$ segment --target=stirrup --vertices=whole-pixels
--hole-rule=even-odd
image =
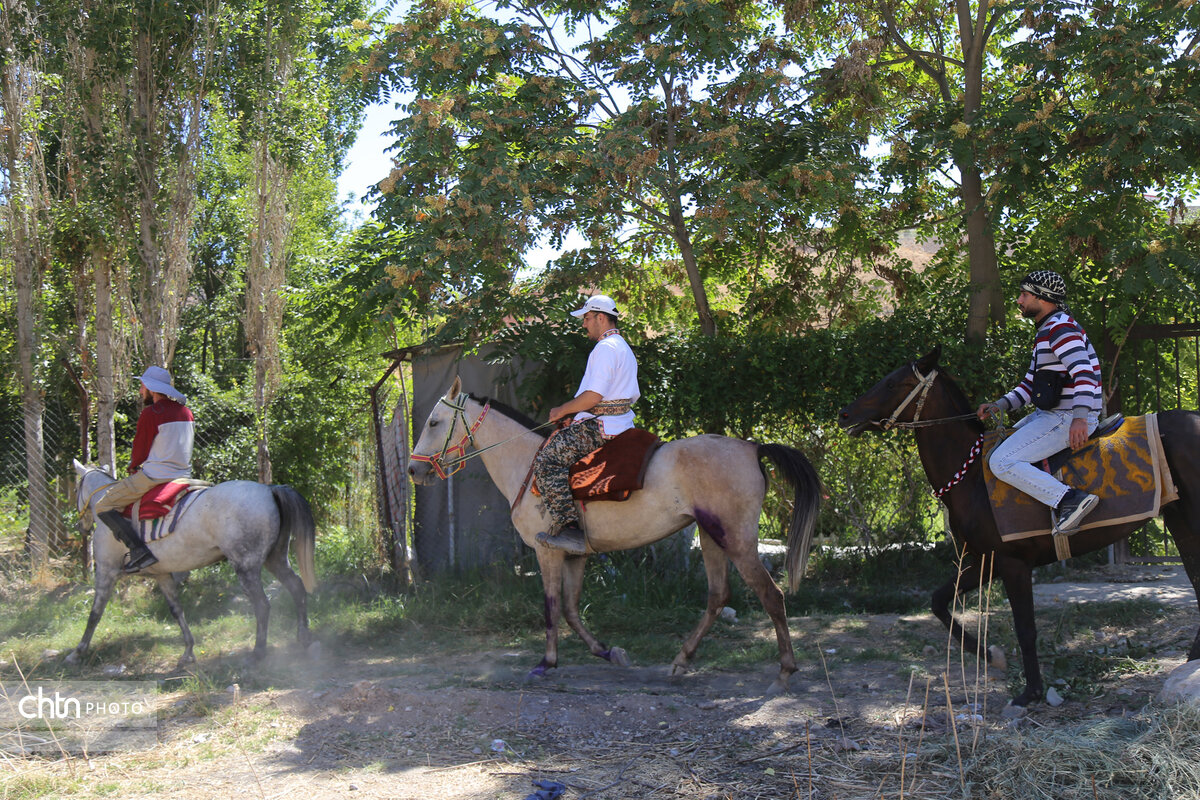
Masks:
[[[126,574],[136,574],[142,570],[158,562],[157,557],[145,546],[136,555],[132,550],[126,554],[122,566],[122,571]]]

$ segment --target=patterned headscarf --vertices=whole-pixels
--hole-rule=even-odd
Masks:
[[[1027,275],[1021,280],[1020,289],[1053,304],[1060,307],[1066,304],[1066,287],[1064,279],[1055,272],[1047,270],[1038,270]]]

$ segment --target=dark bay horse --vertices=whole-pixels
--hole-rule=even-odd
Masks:
[[[729,599],[728,564],[731,560],[748,585],[753,589],[775,626],[781,670],[770,691],[784,691],[796,667],[782,594],[758,557],[758,523],[768,481],[759,460],[768,457],[796,491],[789,527],[786,563],[793,592],[804,570],[821,498],[819,479],[807,458],[797,450],[778,444],[761,444],[715,435],[704,435],[665,443],[651,459],[642,488],[625,501],[590,502],[581,517],[592,553],[625,550],[656,542],[696,521],[708,583],[707,609],[673,661],[673,673],[680,674]],[[465,394],[458,378],[434,407],[409,460],[408,473],[416,483],[432,482],[435,473],[445,476],[474,447],[491,477],[511,505],[521,496],[511,515],[522,540],[536,552],[544,588],[546,649],[543,660],[529,673],[536,677],[557,666],[557,638],[560,613],[593,654],[624,666],[629,663],[621,647],[606,648],[583,626],[578,611],[586,556],[572,556],[537,543],[536,534],[549,528],[551,520],[539,498],[521,490],[532,460],[545,439],[510,412]]]
[[[933,592],[932,611],[969,650],[984,658],[986,646],[961,627],[949,608],[957,594],[979,588],[988,581],[991,570],[1003,583],[1010,602],[1026,680],[1025,688],[1011,703],[1020,708],[1043,697],[1044,687],[1037,655],[1032,583],[1032,568],[1058,561],[1050,535],[1002,542],[992,513],[979,457],[969,463],[962,477],[941,498],[948,510],[951,532],[966,555],[965,572]],[[939,367],[940,346],[924,357],[897,369],[840,412],[839,424],[853,436],[869,428],[912,427],[927,477],[934,488],[946,487],[969,461],[969,455],[984,429],[966,395]],[[1170,470],[1180,497],[1160,509],[1200,602],[1200,412],[1175,410],[1158,413],[1158,426]],[[1071,536],[1071,549],[1076,555],[1094,551],[1129,536],[1143,521],[1081,530]],[[1200,659],[1200,631],[1188,652],[1188,660]]]
[[[298,640],[305,648],[312,643],[307,614],[307,594],[316,587],[314,559],[315,525],[310,506],[303,496],[291,487],[230,480],[204,490],[179,516],[176,531],[148,545],[160,561],[136,574],[155,579],[181,629],[185,649],[178,663],[181,667],[194,661],[194,640],[179,600],[179,585],[174,575],[228,559],[253,607],[256,619],[256,635],[252,659],[257,660],[265,656],[270,605],[260,577],[264,566],[276,576],[293,597],[298,623]],[[99,521],[93,541],[95,579],[93,602],[83,637],[65,660],[76,664],[86,652],[118,578],[123,575],[121,567],[127,548]],[[78,475],[77,502],[85,521],[93,521],[92,505],[115,480],[103,470],[73,462]],[[288,558],[289,541],[294,538],[300,577],[292,570]]]

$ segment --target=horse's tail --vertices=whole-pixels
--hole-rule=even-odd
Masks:
[[[795,592],[806,568],[818,516],[822,493],[820,479],[808,458],[798,450],[781,444],[758,444],[758,457],[766,456],[777,468],[795,489],[794,503],[788,531],[785,564],[788,574],[790,591]]]
[[[290,486],[284,485],[271,485],[270,488],[280,513],[280,529],[275,548],[282,548],[285,558],[290,537],[294,537],[296,544],[296,554],[300,575],[306,591],[312,593],[317,585],[315,569],[315,522],[310,505],[302,495]]]

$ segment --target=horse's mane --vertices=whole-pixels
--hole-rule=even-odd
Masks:
[[[943,368],[939,367],[940,373],[945,379],[944,384],[951,403],[968,411],[972,410],[974,407],[969,399],[950,373]],[[974,426],[976,426],[981,430],[985,429],[983,423],[977,419],[968,421]]]
[[[534,420],[524,413],[500,401],[487,397],[482,397],[478,400],[484,405],[490,404],[492,412],[498,412],[505,416],[529,429],[544,439],[549,435],[545,432],[532,430],[539,427],[539,423]]]

